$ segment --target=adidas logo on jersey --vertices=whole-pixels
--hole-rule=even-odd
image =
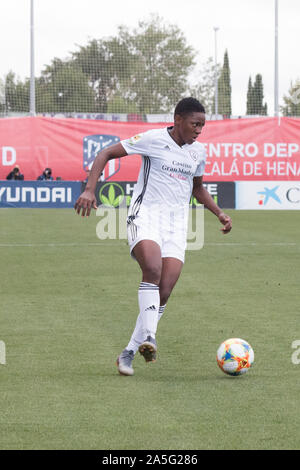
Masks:
[[[164,148],[164,149],[171,150],[170,146],[169,145],[165,145]]]
[[[155,306],[153,305],[145,309],[146,311],[151,310],[152,311],[156,310]]]

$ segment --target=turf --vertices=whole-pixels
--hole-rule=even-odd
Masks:
[[[70,210],[1,209],[0,214],[1,304],[0,340],[6,343],[6,365],[0,365],[0,449],[299,449],[300,383],[300,366],[292,363],[292,342],[299,339],[300,212],[280,212],[230,211],[234,225],[232,233],[224,237],[219,231],[219,224],[212,214],[205,212],[205,245],[202,250],[187,252],[184,269],[159,326],[157,338],[159,348],[158,361],[154,364],[146,364],[141,356],[134,360],[135,373],[133,377],[118,376],[115,364],[116,357],[128,342],[137,314],[137,290],[140,274],[136,263],[130,259],[125,241],[98,241],[95,232],[98,217],[83,220]],[[255,365],[244,377],[228,377],[218,369],[215,358],[219,343],[230,337],[241,337],[250,342],[255,352]]]

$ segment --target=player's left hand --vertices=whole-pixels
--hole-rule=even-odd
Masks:
[[[218,217],[220,221],[220,222],[225,226],[220,229],[224,234],[226,234],[230,232],[232,228],[232,221],[230,217],[223,212],[221,212]]]

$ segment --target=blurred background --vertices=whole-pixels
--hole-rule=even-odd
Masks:
[[[193,95],[205,105],[208,119],[234,118],[244,116],[300,116],[300,82],[299,59],[295,49],[300,42],[300,3],[296,0],[229,0],[225,2],[221,0],[187,0],[183,2],[167,0],[153,0],[148,3],[135,0],[108,2],[96,0],[11,0],[0,5],[0,42],[1,52],[0,75],[0,113],[2,117],[32,114],[72,117],[86,117],[122,121],[134,120],[169,122],[176,103],[182,96]]]

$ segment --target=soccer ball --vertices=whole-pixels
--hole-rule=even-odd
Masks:
[[[217,362],[221,370],[225,373],[234,376],[243,375],[251,367],[254,361],[254,352],[252,348],[249,343],[242,339],[238,338],[231,338],[223,342],[219,347],[217,353]]]

